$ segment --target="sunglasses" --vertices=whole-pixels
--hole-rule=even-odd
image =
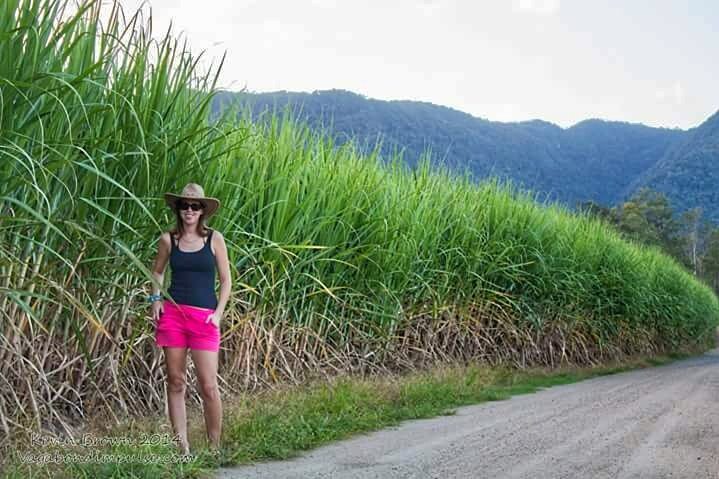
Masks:
[[[177,202],[177,206],[179,210],[185,210],[190,209],[194,211],[196,211],[200,210],[204,208],[204,205],[200,203],[190,203],[183,201]]]

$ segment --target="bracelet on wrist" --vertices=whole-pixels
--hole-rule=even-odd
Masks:
[[[147,302],[152,303],[153,303],[162,299],[162,296],[158,294],[152,294],[147,297]]]

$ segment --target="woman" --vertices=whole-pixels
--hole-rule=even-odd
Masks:
[[[156,332],[155,341],[164,351],[167,374],[167,399],[170,419],[182,453],[189,454],[185,401],[187,352],[189,348],[197,372],[209,445],[217,452],[220,446],[222,409],[217,380],[218,358],[221,319],[230,296],[231,282],[227,250],[222,233],[205,227],[205,221],[216,212],[220,204],[217,199],[205,197],[202,187],[191,182],[185,186],[180,195],[165,193],[166,204],[175,212],[176,228],[161,235],[152,274],[156,282],[148,299],[152,304],[152,317]],[[168,259],[173,273],[168,291],[170,299],[165,299],[159,293]],[[219,299],[215,295],[215,271],[218,271],[221,285]]]

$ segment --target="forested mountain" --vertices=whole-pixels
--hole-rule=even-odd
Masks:
[[[213,108],[215,112],[228,102],[238,100],[250,106],[255,116],[268,109],[282,109],[289,104],[295,114],[313,127],[326,126],[340,143],[352,138],[369,149],[381,138],[385,155],[395,149],[404,149],[404,159],[408,165],[415,165],[423,151],[431,148],[433,164],[444,164],[459,172],[466,170],[476,179],[494,176],[510,179],[519,185],[537,192],[540,199],[558,200],[572,207],[586,200],[611,206],[627,199],[642,186],[650,186],[669,193],[678,210],[701,206],[708,217],[718,221],[719,192],[709,184],[719,177],[718,151],[719,139],[719,116],[715,116],[699,127],[689,131],[649,127],[639,124],[588,119],[566,129],[541,120],[505,123],[478,118],[454,109],[425,102],[374,100],[342,89],[307,93],[282,92],[264,93],[221,92],[216,98]]]
[[[672,146],[659,161],[635,180],[631,186],[636,189],[643,186],[665,193],[678,210],[684,210],[699,206],[703,208],[703,214],[715,222],[719,222],[719,111],[697,127],[688,131],[679,142]]]

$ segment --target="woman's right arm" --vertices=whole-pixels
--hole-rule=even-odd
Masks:
[[[164,282],[164,273],[168,260],[171,246],[170,241],[170,234],[166,232],[162,234],[158,243],[158,251],[152,270],[152,275],[155,281],[152,288],[152,295],[159,295],[161,286]],[[163,311],[162,301],[160,300],[152,303],[151,307],[152,313],[152,319],[155,324],[159,319],[160,315]]]

